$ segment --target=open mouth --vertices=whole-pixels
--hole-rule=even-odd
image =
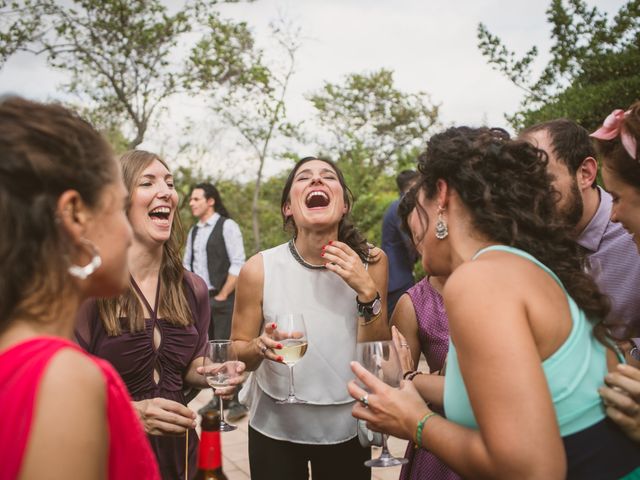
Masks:
[[[330,202],[328,195],[322,191],[317,190],[309,193],[307,197],[305,202],[307,207],[311,209],[316,208],[323,208],[328,206]]]
[[[150,216],[152,220],[157,221],[165,222],[169,220],[171,212],[171,209],[168,207],[158,207],[149,212],[149,216]]]

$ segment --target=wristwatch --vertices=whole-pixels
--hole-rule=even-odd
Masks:
[[[378,316],[381,312],[382,306],[379,292],[376,292],[376,297],[372,301],[364,303],[362,302],[356,297],[357,306],[359,315],[363,317],[367,321],[374,317]]]
[[[637,346],[634,345],[631,349],[629,353],[630,356],[634,359],[640,361],[640,351]]]

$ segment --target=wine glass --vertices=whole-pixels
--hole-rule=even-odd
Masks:
[[[294,381],[293,368],[296,362],[302,358],[307,350],[308,344],[305,324],[303,315],[299,313],[276,314],[276,324],[275,337],[282,345],[282,349],[277,351],[283,358],[283,362],[289,367],[289,393],[287,399],[275,401],[279,404],[304,404],[308,402],[296,397],[294,389]]]
[[[212,340],[208,342],[207,350],[207,354],[204,361],[204,373],[206,381],[212,388],[215,396],[215,389],[228,386],[230,380],[238,376],[237,369],[237,356],[230,340]],[[220,416],[220,432],[227,432],[236,430],[237,426],[225,422],[224,415],[223,399],[219,396]]]
[[[383,382],[393,387],[398,387],[402,378],[402,369],[399,357],[393,342],[389,341],[378,341],[357,343],[357,361],[367,370]],[[369,467],[386,467],[395,466],[408,463],[408,459],[404,458],[396,458],[390,454],[387,443],[388,434],[382,434],[382,452],[378,458],[367,460],[364,464]],[[366,391],[367,389],[366,385],[360,384]]]

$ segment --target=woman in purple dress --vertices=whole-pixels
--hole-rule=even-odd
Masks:
[[[128,217],[133,229],[133,243],[129,251],[130,282],[128,290],[116,299],[93,300],[84,304],[81,310],[76,335],[79,343],[89,352],[110,361],[122,377],[133,399],[133,403],[157,457],[163,479],[193,478],[195,474],[198,438],[194,430],[196,414],[187,408],[183,391],[190,387],[203,388],[207,385],[198,370],[203,364],[210,316],[207,287],[201,278],[184,270],[179,252],[182,232],[177,211],[178,197],[170,170],[164,161],[154,154],[142,151],[134,151],[124,154],[120,161],[126,186],[129,192]],[[185,461],[188,447],[188,466]]]
[[[441,292],[445,278],[429,276],[424,278],[401,296],[393,312],[391,323],[394,327],[394,339],[397,343],[405,372],[405,378],[411,378],[419,391],[430,387],[421,381],[422,372],[414,372],[414,366],[418,365],[420,354],[424,353],[431,375],[439,375],[444,370],[448,350],[449,338],[448,321]],[[410,462],[402,467],[400,480],[457,480],[461,478],[434,455],[426,449],[419,449],[410,441],[405,456]],[[399,213],[404,227],[410,234],[417,248],[421,248],[421,239],[418,232],[422,231],[419,218],[415,210],[415,192],[408,192],[403,198],[399,207]],[[441,403],[434,399],[432,403],[433,410],[443,414]]]

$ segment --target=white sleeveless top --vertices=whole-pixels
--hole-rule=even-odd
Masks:
[[[255,372],[251,397],[251,427],[270,438],[306,444],[333,444],[346,441],[356,436],[356,420],[350,415],[354,400],[348,395],[347,384],[354,377],[350,369],[350,363],[355,357],[358,323],[357,319],[356,292],[337,275],[327,270],[315,270],[307,268],[298,263],[291,253],[287,243],[262,252],[264,268],[263,311],[263,325],[275,321],[276,313],[303,313],[307,330],[308,346],[307,352],[293,367],[296,397],[307,400],[308,404],[276,404],[274,400],[286,398],[288,394],[289,372],[287,365],[265,360]]]

